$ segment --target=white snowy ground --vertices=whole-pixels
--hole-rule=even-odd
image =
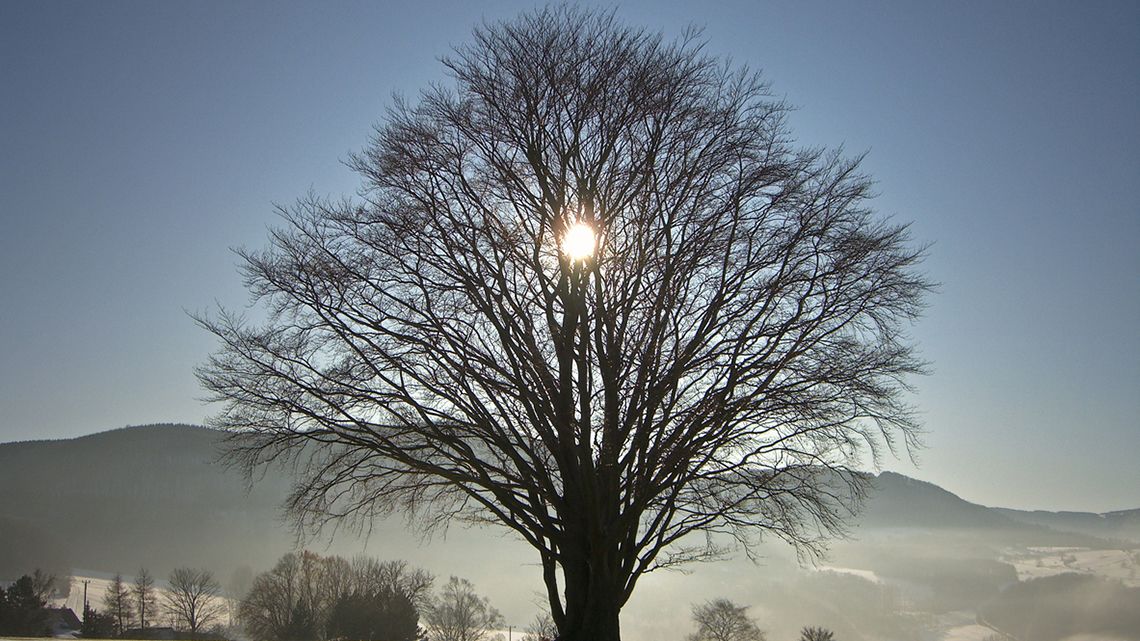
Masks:
[[[1004,560],[1014,566],[1021,581],[1072,572],[1095,575],[1106,578],[1119,580],[1129,587],[1140,587],[1140,552],[1133,550],[1091,550],[1083,548],[1030,548],[1027,552],[1009,556]]]
[[[88,581],[87,590],[87,599],[91,607],[101,612],[105,612],[103,601],[107,588],[113,581],[113,575],[78,569],[73,569],[70,592],[66,598],[54,600],[51,606],[56,607],[69,607],[81,620],[83,615],[84,581]],[[155,578],[155,594],[157,606],[154,620],[148,614],[148,620],[159,626],[172,625],[168,615],[164,610],[163,605],[167,591],[165,581]],[[123,575],[123,580],[128,588],[132,586],[135,577]]]

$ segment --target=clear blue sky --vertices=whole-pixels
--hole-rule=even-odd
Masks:
[[[800,108],[790,121],[800,142],[869,152],[865,167],[878,180],[878,210],[914,223],[915,236],[934,243],[926,269],[943,286],[915,333],[934,369],[914,399],[924,414],[929,443],[917,471],[901,460],[884,465],[935,482],[975,502],[1025,508],[1107,510],[1140,506],[1140,4],[1099,2],[697,3],[624,1],[616,12],[626,22],[676,35],[688,24],[704,25],[710,51],[763,70],[776,92]],[[287,203],[309,190],[334,195],[354,193],[359,182],[340,161],[362,147],[395,91],[410,94],[443,76],[438,60],[480,20],[508,18],[535,5],[523,2],[317,3],[7,2],[0,10],[0,441],[66,437],[147,422],[200,422],[210,413],[191,371],[214,346],[184,313],[246,302],[230,246],[261,247],[275,202]]]

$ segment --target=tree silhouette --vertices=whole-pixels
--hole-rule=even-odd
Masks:
[[[551,616],[548,612],[543,611],[538,614],[526,628],[521,641],[551,641],[557,637],[557,628]]]
[[[503,624],[502,616],[489,602],[485,597],[481,597],[474,591],[474,587],[468,580],[452,576],[425,610],[425,621],[428,627],[428,641],[488,641],[494,628]]]
[[[830,630],[820,627],[804,627],[801,631],[800,641],[834,641],[834,633]]]
[[[251,587],[238,607],[238,617],[246,633],[256,641],[288,641],[317,638],[317,618],[321,613],[315,612],[323,601],[314,602],[313,595],[318,591],[314,584],[320,581],[321,565],[317,557],[306,552],[301,554],[290,553],[283,556],[271,570],[255,577]]]
[[[148,627],[148,614],[153,615],[157,605],[157,599],[154,586],[155,581],[146,568],[141,567],[130,590],[138,613],[139,625],[143,631]]]
[[[181,628],[188,630],[193,638],[201,631],[220,621],[225,609],[225,604],[221,597],[221,586],[210,571],[187,568],[175,568],[168,579],[169,587],[165,595],[165,608]]]
[[[693,619],[697,626],[697,631],[687,637],[687,641],[765,641],[766,636],[747,615],[747,607],[738,605],[726,599],[718,599],[693,607]]]
[[[675,42],[618,24],[611,15],[555,7],[474,30],[474,41],[444,61],[455,86],[428,89],[416,104],[398,102],[367,148],[350,162],[365,180],[362,199],[337,202],[310,196],[280,211],[285,224],[272,233],[268,250],[242,252],[248,289],[265,305],[266,320],[256,324],[224,310],[198,321],[220,338],[221,348],[198,372],[203,384],[224,407],[213,423],[234,433],[233,457],[251,472],[266,463],[292,458],[305,476],[289,505],[305,524],[410,511],[430,527],[457,518],[505,525],[537,549],[554,622],[563,641],[619,640],[619,614],[644,572],[723,554],[728,544],[751,545],[759,534],[775,535],[811,553],[860,499],[862,478],[842,473],[868,452],[915,442],[915,423],[902,398],[907,376],[923,369],[904,333],[928,289],[905,227],[881,222],[868,207],[871,181],[838,152],[795,149],[785,122],[786,110],[757,75],[707,56],[693,34]]]
[[[134,608],[131,589],[123,580],[121,574],[116,573],[106,589],[103,599],[104,611],[115,618],[114,636],[120,636],[133,624]]]

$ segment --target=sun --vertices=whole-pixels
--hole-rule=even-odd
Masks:
[[[589,258],[594,254],[596,247],[596,238],[594,230],[586,223],[578,222],[568,227],[562,239],[561,248],[564,254],[572,261],[583,261]]]

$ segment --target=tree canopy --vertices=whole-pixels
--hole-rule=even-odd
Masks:
[[[249,469],[287,457],[298,462],[305,477],[289,504],[306,523],[407,511],[434,525],[460,518],[509,527],[537,550],[553,618],[564,641],[620,639],[619,613],[644,572],[722,554],[725,535],[746,546],[768,533],[809,551],[837,530],[860,497],[862,478],[843,472],[887,447],[916,445],[916,425],[903,397],[909,376],[923,369],[905,332],[930,285],[917,270],[923,248],[913,246],[905,227],[878,218],[870,207],[871,181],[853,160],[835,151],[797,148],[786,124],[788,109],[757,74],[709,56],[694,32],[676,41],[619,24],[613,16],[563,6],[476,28],[471,42],[443,61],[451,80],[395,104],[367,147],[349,162],[364,180],[360,198],[336,201],[311,195],[280,211],[283,222],[264,251],[243,251],[245,281],[268,315],[256,324],[226,310],[199,321],[221,340],[221,349],[198,371],[204,386],[224,405],[214,424],[235,433],[233,456]]]

